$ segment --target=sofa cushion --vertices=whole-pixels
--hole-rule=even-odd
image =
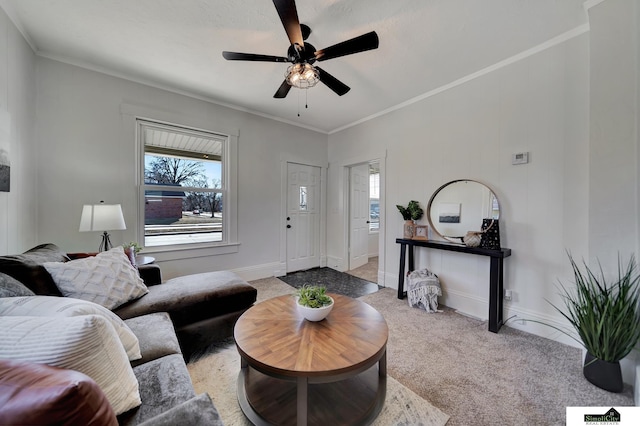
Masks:
[[[140,351],[142,356],[139,360],[130,362],[134,366],[160,358],[167,355],[176,354],[181,354],[181,350],[175,332],[174,327],[168,314],[164,312],[162,313],[155,313],[132,318],[125,321],[127,325],[139,338]]]
[[[55,244],[46,243],[35,247],[20,255],[12,255],[0,256],[0,272],[4,273],[11,276],[21,282],[36,294],[60,296],[62,295],[48,272],[42,265],[44,262],[64,262],[69,260],[65,253],[60,250]]]
[[[126,256],[122,247],[118,246],[108,251],[99,253],[95,256],[71,261],[65,263],[57,262],[45,262],[43,265],[53,278],[55,283],[64,296],[87,300],[97,303],[109,309],[113,309],[128,301],[136,299],[147,293],[147,289],[139,275]]]
[[[147,421],[140,424],[140,426],[173,426],[178,425],[201,426],[224,426],[219,414],[210,397],[207,393],[203,393]]]
[[[83,315],[83,316],[52,319],[48,317],[14,316],[0,316],[0,359],[18,360],[46,364],[57,367],[76,370],[89,376],[96,382],[105,394],[116,414],[126,411],[140,404],[140,395],[138,389],[138,383],[130,365],[126,354],[112,325],[103,317],[95,315]]]
[[[9,275],[0,272],[0,298],[7,297],[28,296],[32,296],[36,294],[32,291],[23,284],[14,278]]]
[[[94,380],[82,373],[73,370],[57,368],[42,364],[0,359],[0,425],[38,425],[53,424],[58,425],[117,426],[116,416],[108,400]]]
[[[113,310],[116,314],[125,319],[153,312],[169,312],[176,327],[232,312],[249,308],[256,300],[257,290],[233,272],[227,271],[217,271],[183,276],[171,279],[160,285],[149,287],[149,293],[141,298]]]
[[[98,315],[103,317],[109,321],[113,326],[127,354],[129,360],[136,360],[141,358],[140,348],[138,339],[132,330],[126,325],[122,319],[109,310],[95,303],[73,298],[50,296],[31,296],[27,297],[20,297],[0,298],[0,315],[12,316],[67,317],[86,315]]]
[[[159,415],[171,408],[176,406],[194,397],[195,393],[185,362],[180,354],[170,355],[136,366],[133,370],[140,385],[140,394],[142,405],[118,416],[120,425],[136,425]]]

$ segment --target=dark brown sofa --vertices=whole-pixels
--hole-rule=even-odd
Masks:
[[[117,416],[117,423],[122,426],[137,425],[166,425],[187,424],[196,426],[223,425],[218,413],[208,394],[195,395],[185,362],[192,353],[221,338],[231,336],[236,319],[256,301],[257,290],[234,274],[226,271],[190,275],[162,282],[158,265],[145,265],[138,268],[149,291],[146,295],[116,308],[113,312],[120,316],[138,338],[142,359],[130,362],[139,385],[141,405]],[[64,262],[87,254],[68,255],[52,244],[43,244],[19,255],[0,256],[0,297],[40,295],[62,296],[46,269],[41,265],[45,262]],[[37,383],[38,403],[42,400],[41,395],[52,396],[53,405],[41,407],[43,417],[56,424],[75,424],[86,417],[69,417],[74,411],[67,410],[54,395],[61,388],[59,383],[54,383],[56,391],[51,394],[42,386],[41,367],[35,364],[23,364],[20,374],[4,375],[2,371],[18,371],[9,360],[0,360],[0,387],[21,389],[21,393],[9,401],[13,407],[17,407],[17,414],[7,410],[8,404],[0,408],[0,419],[22,419],[21,408],[34,413],[35,402],[32,389],[26,392],[22,382]],[[68,401],[75,407],[92,400],[74,384],[70,387],[76,390],[77,397]],[[114,420],[112,411],[90,425],[113,425]],[[89,418],[94,418],[99,411],[93,402],[88,409]],[[64,417],[68,422],[54,420],[53,414]]]
[[[162,283],[160,268],[156,265],[142,265],[137,268],[149,290],[146,295],[116,308],[114,312],[123,319],[127,319],[152,313],[168,312],[173,322],[183,354],[187,360],[194,352],[203,348],[216,341],[233,335],[233,329],[236,319],[255,302],[258,291],[234,273],[227,271],[220,271],[190,275],[174,278]],[[11,276],[22,283],[37,295],[63,296],[42,264],[46,262],[65,262],[88,254],[68,254],[53,244],[43,244],[18,255],[0,256],[0,272]]]

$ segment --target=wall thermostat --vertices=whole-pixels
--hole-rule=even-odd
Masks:
[[[524,164],[528,163],[529,159],[529,153],[527,152],[520,152],[522,153],[518,153],[512,154],[512,163],[513,165]]]

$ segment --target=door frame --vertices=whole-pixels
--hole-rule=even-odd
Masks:
[[[320,226],[319,235],[316,243],[319,256],[320,267],[324,267],[327,265],[326,242],[326,212],[327,174],[328,164],[307,159],[295,156],[284,152],[281,156],[281,189],[280,212],[280,245],[280,257],[279,261],[280,265],[278,270],[274,271],[274,276],[285,276],[287,272],[287,240],[286,227],[288,184],[288,164],[293,163],[320,168],[320,193],[319,200]]]
[[[385,265],[386,243],[385,231],[386,227],[386,213],[385,202],[386,196],[385,192],[386,184],[386,164],[387,150],[377,152],[373,152],[350,158],[341,161],[337,161],[336,168],[342,175],[340,178],[343,203],[344,208],[342,213],[343,231],[343,238],[341,243],[343,256],[343,263],[348,269],[349,261],[349,244],[350,222],[349,218],[350,204],[350,167],[365,163],[369,163],[376,160],[379,164],[380,170],[380,195],[379,202],[380,210],[378,244],[378,285],[386,287],[385,282]]]

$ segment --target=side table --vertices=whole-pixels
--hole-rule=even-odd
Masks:
[[[135,256],[136,264],[140,266],[142,265],[146,265],[155,263],[155,258],[151,256],[143,255],[139,255]]]

